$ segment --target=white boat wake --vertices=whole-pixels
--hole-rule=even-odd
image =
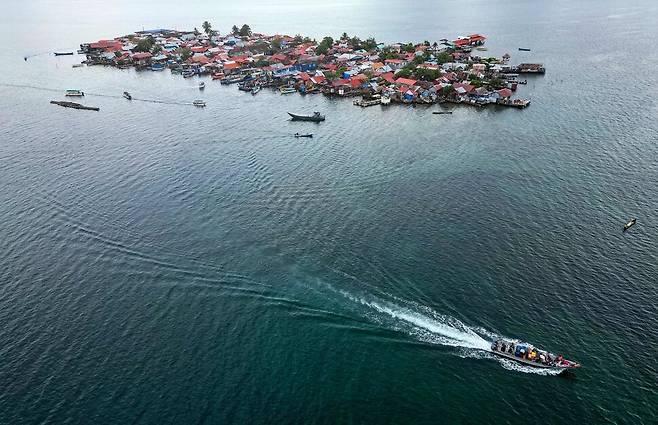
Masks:
[[[459,320],[452,317],[440,314],[427,307],[410,303],[399,302],[402,304],[409,304],[405,307],[398,304],[371,297],[359,297],[343,291],[337,291],[352,301],[370,308],[365,315],[371,320],[385,327],[406,333],[423,342],[440,345],[459,348],[458,355],[464,358],[486,359],[495,360],[505,369],[518,372],[542,375],[558,375],[560,370],[541,369],[523,365],[491,354],[490,349],[491,341],[501,337],[493,333],[481,328],[470,327]]]

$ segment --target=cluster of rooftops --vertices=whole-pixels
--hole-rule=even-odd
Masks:
[[[373,95],[387,96],[395,101],[411,103],[433,103],[444,100],[476,104],[510,103],[518,84],[524,84],[517,79],[519,73],[544,73],[542,64],[509,65],[510,54],[500,58],[479,56],[487,37],[479,34],[473,34],[450,41],[445,38],[437,42],[381,44],[371,38],[364,40],[344,34],[338,39],[327,37],[319,41],[300,36],[254,34],[246,26],[238,32],[236,26],[231,34],[221,35],[212,30],[191,32],[162,29],[143,31],[113,39],[82,44],[81,49],[87,56],[87,63],[158,70],[169,68],[173,71],[191,72],[229,78],[254,74],[259,77],[262,85],[292,87],[303,93],[318,92],[336,96]]]

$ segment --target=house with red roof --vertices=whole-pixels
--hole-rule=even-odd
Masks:
[[[497,90],[496,93],[498,93],[499,97],[503,99],[507,99],[511,97],[512,95],[512,90],[511,90],[507,88],[503,88],[505,89]]]
[[[395,81],[393,72],[389,72],[382,74],[379,76],[387,82],[393,84]]]
[[[326,78],[324,76],[320,75],[317,75],[311,78],[311,82],[312,82],[317,85],[322,84],[326,81]]]
[[[226,62],[223,64],[223,68],[225,72],[235,70],[241,67],[240,66],[237,62]]]
[[[211,63],[211,60],[207,57],[204,55],[195,55],[191,57],[191,61],[195,63],[201,64],[203,65]]]
[[[403,67],[407,65],[408,61],[400,59],[386,59],[384,63],[389,66],[393,69],[398,69]]]
[[[136,61],[140,61],[144,60],[149,59],[152,57],[152,54],[148,52],[139,52],[131,55],[131,58]]]
[[[454,86],[453,87],[458,94],[469,94],[473,92],[475,88],[473,85],[465,83],[456,83],[452,85]]]
[[[404,78],[397,78],[399,79],[395,80],[395,84],[399,84],[409,86],[414,86],[417,82],[417,80],[410,79]]]

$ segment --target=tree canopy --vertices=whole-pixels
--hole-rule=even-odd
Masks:
[[[193,52],[188,48],[182,48],[179,53],[182,61],[187,61],[193,54]]]
[[[326,54],[331,47],[333,46],[334,40],[330,37],[326,37],[325,36],[316,49],[316,53],[319,54]]]
[[[248,24],[244,24],[240,29],[239,31],[239,35],[245,37],[250,36],[252,33],[251,29]]]
[[[213,32],[212,27],[212,26],[208,21],[204,21],[202,25],[202,27],[205,33],[209,36],[211,36]]]
[[[149,36],[146,37],[139,40],[134,50],[134,51],[141,52],[150,52],[154,45],[155,45],[155,41],[153,37],[149,35]]]
[[[231,30],[234,35],[238,35],[239,33],[239,27],[238,29],[237,25],[233,25]]]
[[[436,57],[437,63],[441,64],[446,63],[448,63],[452,61],[452,56],[450,53],[446,52],[440,52]]]

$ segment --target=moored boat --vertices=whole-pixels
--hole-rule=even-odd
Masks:
[[[85,65],[81,63],[79,64],[74,64],[73,63],[72,68],[79,68],[84,66]]]
[[[194,100],[193,103],[194,106],[199,107],[205,107],[206,105],[205,101],[201,100]]]
[[[183,71],[182,76],[185,78],[190,78],[197,74],[196,73],[196,72],[192,70],[185,70],[187,71]]]
[[[65,96],[70,97],[80,97],[84,96],[84,92],[83,92],[79,90],[66,90],[65,95]]]
[[[237,83],[238,83],[244,80],[244,77],[237,75],[235,76],[224,77],[220,82],[221,84],[226,85]]]
[[[293,87],[287,87],[283,86],[279,88],[280,93],[283,94],[289,94],[297,92],[295,91],[297,90]]]
[[[54,55],[57,56],[67,56],[72,55],[75,53],[71,52],[54,52]]]
[[[224,74],[220,72],[212,74],[211,78],[214,80],[220,80],[224,78]]]
[[[388,96],[382,96],[380,100],[380,104],[383,105],[389,105],[391,102],[391,98]]]
[[[519,47],[518,50],[520,51],[524,51],[528,52],[532,50],[529,48],[523,48]]]
[[[514,340],[503,339],[499,339],[491,343],[491,352],[496,355],[532,367],[562,371],[582,367],[579,363],[565,359],[562,355],[556,355],[544,350],[537,349],[533,345]]]
[[[151,70],[154,71],[163,71],[166,67],[164,64],[160,63],[153,63],[151,66]]]
[[[99,107],[92,107],[83,105],[78,103],[65,101],[50,101],[51,104],[53,104],[67,108],[77,109],[82,110],[88,110],[99,111]]]
[[[628,230],[628,229],[636,224],[636,218],[633,218],[630,220],[624,225],[623,230],[624,232]]]
[[[252,95],[256,95],[261,89],[261,86],[259,85],[255,85],[251,90]]]
[[[123,97],[127,99],[128,100],[132,100],[132,97],[129,92],[125,91],[123,93]]]
[[[307,116],[309,115],[301,115],[295,114],[288,112],[288,113],[291,117],[292,122],[293,121],[305,121],[318,122],[323,121],[325,120],[325,116],[320,114],[320,112],[314,112],[313,115]]]
[[[238,90],[244,91],[251,92],[254,86],[251,84],[247,82],[240,82],[242,83],[238,83]]]

